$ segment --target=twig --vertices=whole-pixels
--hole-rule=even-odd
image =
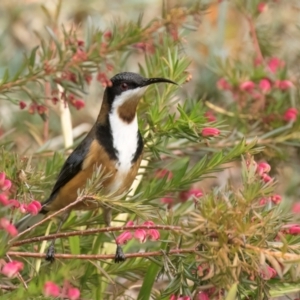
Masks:
[[[174,230],[176,231],[181,230],[180,226],[158,225],[149,226],[145,225],[135,225],[131,226],[109,227],[103,228],[91,229],[80,231],[62,232],[45,236],[40,236],[26,239],[19,241],[16,242],[12,244],[12,247],[37,242],[59,238],[63,238],[73,236],[80,236],[91,235],[97,233],[105,232],[122,231],[128,230],[145,229],[169,230]]]
[[[36,227],[47,221],[57,215],[58,215],[67,210],[73,206],[85,200],[95,200],[95,198],[91,196],[82,196],[75,199],[77,200],[73,202],[58,211],[55,212],[44,219],[37,223],[20,233],[15,237],[7,242],[10,244],[15,240],[26,233],[30,231]]]
[[[17,289],[19,287],[13,286],[12,286],[0,284],[0,290],[9,290],[9,291]]]
[[[69,259],[92,260],[101,260],[115,259],[115,254],[109,254],[105,255],[101,254],[90,254],[92,255],[86,254],[75,255],[73,254],[63,254],[57,253],[59,254],[55,254],[55,258],[58,259]],[[23,257],[42,258],[46,258],[46,253],[24,252],[10,251],[6,253],[11,256]],[[126,258],[149,257],[158,256],[162,256],[166,254],[161,251],[155,251],[151,252],[142,252],[130,253],[126,254]],[[199,253],[196,249],[192,248],[188,249],[173,249],[167,252],[167,254],[174,254],[195,253]]]
[[[256,32],[255,25],[254,25],[252,17],[246,14],[245,15],[245,16],[248,22],[253,43],[257,57],[259,61],[263,62],[264,60],[259,44]]]

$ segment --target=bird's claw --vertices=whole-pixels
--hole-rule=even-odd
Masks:
[[[117,245],[117,247],[115,257],[115,263],[117,263],[125,261],[126,258],[120,245]]]
[[[55,249],[54,245],[51,244],[48,249],[46,253],[46,255],[45,260],[50,262],[53,263],[55,259]]]

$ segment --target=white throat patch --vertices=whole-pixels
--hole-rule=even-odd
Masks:
[[[120,117],[118,112],[118,108],[127,101],[136,100],[141,98],[147,88],[145,87],[144,87],[126,91],[121,94],[115,98],[112,107],[109,117],[111,128],[114,148],[119,152],[117,153],[118,161],[116,167],[118,170],[118,175],[122,176],[126,174],[130,169],[132,165],[132,160],[136,152],[138,144],[138,126],[137,117],[136,114],[132,122],[128,123],[124,122]],[[114,188],[115,189],[119,188],[116,185]]]
[[[147,88],[147,85],[146,87],[142,87],[128,90],[115,97],[115,98],[112,105],[112,112],[115,108],[116,109],[126,102],[133,100],[131,101],[139,100],[144,94]]]

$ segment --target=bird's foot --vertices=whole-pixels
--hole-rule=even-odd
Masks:
[[[125,261],[126,258],[120,245],[117,245],[117,247],[115,257],[115,263],[117,263]]]
[[[53,263],[55,259],[55,248],[53,244],[51,244],[48,249],[46,253],[46,255],[45,260],[50,262]]]

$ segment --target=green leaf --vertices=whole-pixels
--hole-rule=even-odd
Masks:
[[[237,292],[238,283],[234,283],[230,288],[230,289],[225,299],[226,300],[236,300],[236,296]]]
[[[29,67],[31,67],[31,69],[34,65],[35,61],[36,53],[39,48],[39,46],[36,46],[36,48],[35,46],[31,52],[29,59]]]
[[[53,40],[55,44],[58,51],[58,53],[61,60],[63,54],[60,43],[59,42],[55,34],[50,27],[46,26],[46,29]]]

